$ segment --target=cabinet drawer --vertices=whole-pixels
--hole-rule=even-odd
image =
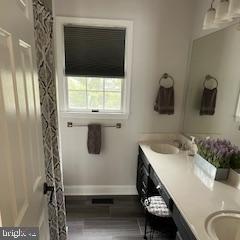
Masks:
[[[143,181],[141,185],[140,184],[140,189],[139,196],[141,200],[141,202],[143,205],[145,200],[148,196],[148,189],[149,188],[145,187],[145,185]]]
[[[157,190],[164,200],[170,210],[172,211],[173,203],[173,202],[169,194],[162,183],[157,175],[153,169],[151,167],[150,172],[150,177],[157,189]]]
[[[150,177],[155,185],[156,187],[160,182],[160,180],[156,174],[152,167],[150,169]]]
[[[183,239],[178,231],[176,235],[176,240],[183,240]]]
[[[180,238],[176,238],[178,239],[191,240],[196,240],[196,239],[188,225],[175,205],[173,205],[173,208],[172,217],[178,229],[179,234],[178,234]]]
[[[150,165],[145,155],[140,147],[139,148],[139,156],[141,159],[144,165],[148,172],[149,174],[150,166]]]
[[[139,177],[141,188],[141,189],[143,188],[147,194],[148,187],[148,183],[149,175],[145,167],[143,166],[140,173],[140,179]]]
[[[170,211],[174,210],[173,209],[173,201],[170,196],[169,194],[163,185],[162,186],[161,193],[162,197],[167,205]]]
[[[146,165],[143,165],[140,171],[140,174],[143,176],[149,177],[149,173],[145,166]]]
[[[150,177],[153,183],[156,188],[156,189],[159,193],[161,196],[162,192],[162,184],[160,180],[153,169],[150,167]]]
[[[145,199],[148,195],[148,186],[149,172],[147,168],[146,169],[146,165],[142,159],[140,155],[138,157],[138,162],[137,179],[137,188],[140,198],[141,199]]]

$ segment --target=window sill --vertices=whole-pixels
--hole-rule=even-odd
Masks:
[[[73,118],[90,119],[123,119],[128,119],[129,115],[128,113],[87,113],[79,112],[65,111],[61,111],[60,113],[60,117],[67,118]]]

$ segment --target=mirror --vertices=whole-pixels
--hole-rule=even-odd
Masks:
[[[193,42],[188,85],[188,89],[186,99],[185,113],[183,130],[185,135],[219,135],[239,144],[240,136],[239,126],[240,112],[239,94],[240,90],[240,33],[239,24],[235,24],[231,26],[198,39]]]

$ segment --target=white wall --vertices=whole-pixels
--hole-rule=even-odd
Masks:
[[[87,128],[76,128],[70,129],[66,127],[66,122],[70,120],[81,123],[88,123],[94,121],[60,117],[64,182],[66,192],[70,194],[85,193],[93,194],[98,193],[132,193],[135,189],[137,158],[137,143],[139,134],[146,132],[177,132],[181,131],[181,124],[183,109],[183,98],[188,56],[192,27],[192,0],[69,0],[55,0],[55,13],[59,16],[84,17],[134,20],[134,40],[132,74],[132,81],[130,115],[129,120],[123,121],[123,129],[103,129],[103,145],[102,152],[100,156],[89,155],[86,148],[87,134]],[[168,72],[175,77],[176,102],[175,114],[171,116],[160,115],[153,111],[153,104],[159,87],[158,82],[160,77],[164,72]],[[107,120],[96,120],[93,122],[106,123]],[[116,119],[108,122],[117,123]]]

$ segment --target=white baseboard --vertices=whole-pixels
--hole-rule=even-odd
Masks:
[[[64,191],[65,195],[90,195],[115,195],[137,195],[137,193],[136,186],[132,185],[67,185],[69,186],[64,186]]]

